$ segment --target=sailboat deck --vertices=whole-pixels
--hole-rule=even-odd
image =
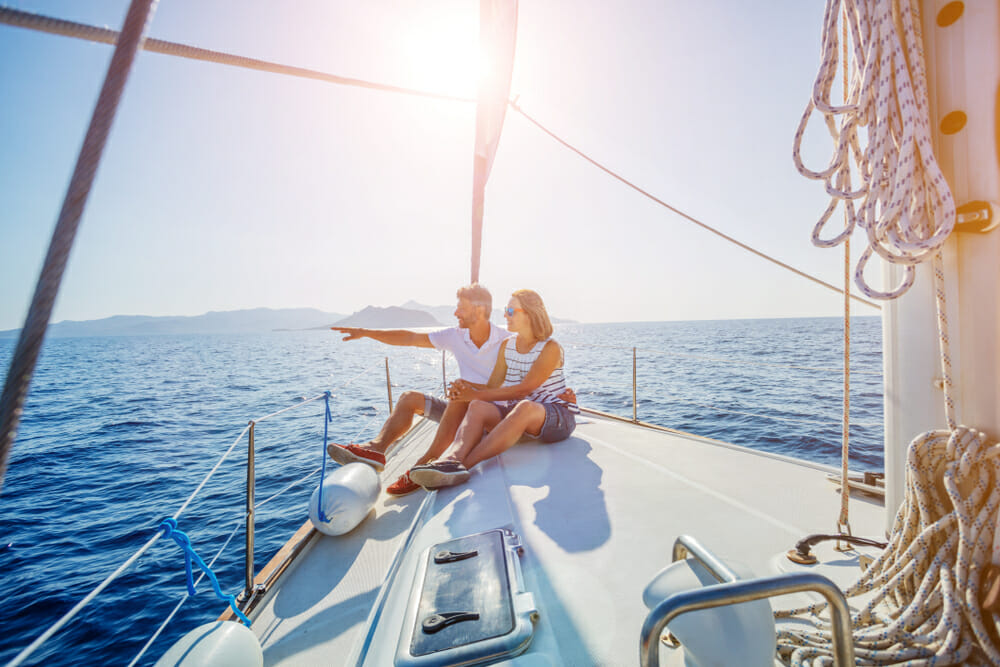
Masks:
[[[392,664],[413,580],[426,548],[453,538],[507,526],[520,536],[525,549],[520,565],[540,616],[530,648],[510,665],[635,665],[640,629],[647,614],[641,592],[657,572],[670,563],[673,541],[683,533],[694,537],[724,561],[746,565],[759,577],[797,569],[783,555],[807,534],[833,532],[839,509],[839,489],[827,481],[829,468],[681,434],[668,433],[599,417],[585,416],[570,439],[550,445],[525,442],[477,468],[468,484],[431,493],[421,491],[401,498],[381,495],[371,515],[351,533],[338,537],[317,536],[268,595],[256,613],[253,626],[264,646],[265,664]],[[428,445],[435,425],[424,421],[403,439],[383,474],[383,486],[396,479]],[[856,535],[884,535],[882,502],[856,494],[851,499],[851,525]],[[856,559],[845,554],[818,568],[844,588],[857,577]],[[801,602],[787,597],[772,602],[785,608]],[[816,551],[824,561],[835,552],[825,547]]]

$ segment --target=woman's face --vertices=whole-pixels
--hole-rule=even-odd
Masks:
[[[511,297],[508,302],[507,307],[504,313],[507,329],[512,332],[529,334],[531,331],[530,321],[523,309],[519,300],[517,297]]]

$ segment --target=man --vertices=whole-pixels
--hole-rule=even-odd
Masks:
[[[495,364],[500,343],[511,334],[491,323],[492,297],[486,288],[477,283],[458,289],[455,314],[459,326],[430,333],[419,333],[406,330],[377,330],[348,327],[330,327],[345,334],[344,342],[367,337],[391,345],[433,348],[450,351],[458,362],[460,378],[478,384],[487,384]],[[358,461],[366,463],[381,471],[385,464],[385,451],[409,429],[416,413],[440,423],[428,451],[417,460],[417,464],[429,462],[439,457],[452,442],[468,407],[468,402],[446,401],[431,395],[412,390],[404,392],[377,436],[364,445],[328,445],[328,453],[337,462],[343,464]],[[385,490],[391,495],[404,495],[421,488],[410,480],[408,471]]]

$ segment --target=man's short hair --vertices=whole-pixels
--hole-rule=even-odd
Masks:
[[[485,310],[485,319],[490,319],[492,312],[492,296],[488,289],[479,283],[475,283],[462,287],[457,290],[457,299],[464,299],[476,306],[482,306]]]

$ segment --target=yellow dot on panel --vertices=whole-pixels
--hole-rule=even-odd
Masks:
[[[955,134],[964,128],[968,119],[964,112],[959,110],[951,112],[944,116],[940,122],[940,130],[943,134],[948,135]]]
[[[961,17],[964,11],[964,3],[960,1],[953,1],[945,5],[939,12],[936,18],[937,24],[941,27],[946,27],[951,25]]]

